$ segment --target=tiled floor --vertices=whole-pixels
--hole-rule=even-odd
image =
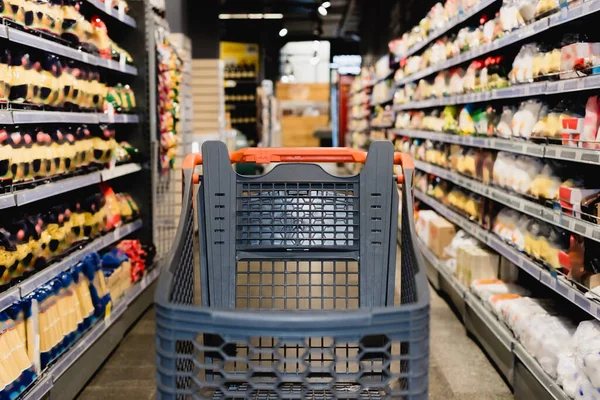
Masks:
[[[514,399],[509,389],[479,347],[466,336],[464,328],[445,302],[432,290],[431,331],[430,400],[503,400]],[[154,399],[156,395],[155,381],[154,328],[154,310],[149,310],[128,335],[120,346],[79,396],[79,400],[141,400]]]

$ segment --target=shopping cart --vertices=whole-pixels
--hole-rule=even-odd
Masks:
[[[187,156],[183,168],[184,189],[183,210],[176,240],[162,272],[156,298],[157,342],[157,377],[158,399],[426,399],[428,390],[429,330],[429,295],[420,255],[415,249],[412,190],[413,166],[409,156],[394,153],[391,142],[373,142],[368,154],[350,149],[248,149],[229,154],[223,142],[206,142],[201,153]],[[357,162],[366,164],[359,176],[334,177],[313,163]],[[262,177],[238,176],[230,164],[239,162],[280,163]],[[402,182],[401,262],[396,261],[398,225],[398,182]],[[402,164],[404,175],[394,176],[392,164]],[[194,167],[203,165],[203,176],[194,175]],[[194,207],[199,229],[195,229]]]

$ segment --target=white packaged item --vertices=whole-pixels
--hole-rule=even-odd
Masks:
[[[508,294],[514,294],[522,297],[531,295],[527,289],[511,283],[507,283],[497,279],[495,280],[477,280],[472,282],[471,286],[471,290],[474,294],[485,302],[489,302],[490,298],[497,295]]]
[[[515,107],[505,106],[504,105],[500,120],[496,129],[496,133],[501,137],[505,138],[509,138],[513,136],[512,129],[512,123],[515,112]]]
[[[575,355],[577,365],[582,372],[595,388],[600,388],[600,322],[596,321],[585,321],[580,324],[574,337]]]
[[[588,380],[581,376],[578,381],[575,400],[600,400],[600,393],[597,388],[594,387],[592,383]]]
[[[521,336],[521,341],[524,346],[538,361],[545,372],[553,378],[557,377],[558,356],[564,349],[571,340],[575,331],[575,327],[571,321],[563,317],[547,315],[534,315],[529,319]]]
[[[575,357],[570,345],[567,348],[559,354],[559,360],[557,366],[557,383],[562,387],[564,391],[569,397],[574,398],[577,396],[577,391],[580,380],[582,376],[576,364]]]

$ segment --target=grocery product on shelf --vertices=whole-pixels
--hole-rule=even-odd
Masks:
[[[112,162],[117,145],[114,130],[111,126],[89,127],[85,125],[77,126],[67,126],[56,126],[36,127],[22,130],[17,127],[12,130],[0,129],[0,138],[2,142],[1,159],[5,166],[2,176],[4,183],[18,183],[36,180],[42,180],[64,176],[89,169],[104,168]]]
[[[140,217],[136,204],[131,197],[121,193],[114,208],[107,207],[106,196],[99,192],[83,197],[77,198],[70,204],[61,204],[51,205],[48,211],[40,210],[36,214],[33,209],[26,214],[14,215],[0,226],[0,252],[4,260],[0,268],[2,272],[0,280],[0,287],[4,288],[13,283],[42,270],[81,243],[95,238],[114,229],[124,223],[130,222]],[[108,219],[108,215],[117,213],[118,218],[116,222]],[[108,187],[104,184],[105,192]]]
[[[180,99],[182,79],[182,62],[175,48],[166,37],[163,42],[158,47],[158,67],[159,71],[158,82],[159,110],[159,117],[161,148],[161,163],[163,170],[173,169],[174,165],[178,134],[180,133],[181,108]]]
[[[80,11],[81,4],[79,0],[13,0],[5,2],[0,11],[0,16],[23,29],[47,34],[50,39],[65,40],[93,54],[98,54],[104,58],[118,61],[124,64],[133,64],[133,60],[130,54],[115,43],[109,37],[106,25],[100,17],[94,15],[88,21]],[[123,1],[114,1],[113,5],[125,13],[128,8],[127,3]]]
[[[120,47],[109,37],[106,25],[99,16],[93,16],[91,20],[92,25],[94,28],[94,35],[92,40],[98,51],[101,57],[118,61],[122,64],[126,64],[133,65],[133,59],[129,53]]]
[[[27,341],[25,323],[25,310],[22,304],[15,304],[8,310],[0,313],[0,346],[2,346],[4,355],[3,360],[3,366],[1,374],[2,380],[2,388],[0,391],[0,396],[7,398],[14,398],[21,393],[36,379],[37,375],[34,368],[33,361],[28,354]]]
[[[123,252],[117,249],[114,249],[103,255],[102,260],[102,268],[104,276],[106,280],[106,285],[109,292],[111,300],[114,305],[118,304],[124,296],[126,292],[132,285],[134,281],[132,279],[132,265],[127,255]]]

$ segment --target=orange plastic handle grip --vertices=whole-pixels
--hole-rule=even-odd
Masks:
[[[229,154],[231,163],[247,163],[266,164],[284,162],[296,162],[305,163],[309,162],[332,163],[365,163],[367,158],[367,152],[346,148],[245,148]],[[191,169],[198,165],[202,165],[202,156],[200,152],[187,155],[183,164],[183,169]],[[408,168],[415,168],[409,155],[399,153],[394,153],[394,164],[404,166]]]

